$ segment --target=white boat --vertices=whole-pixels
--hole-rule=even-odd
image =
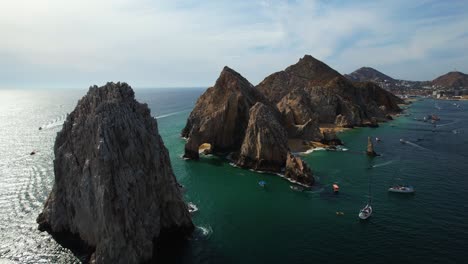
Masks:
[[[402,139],[400,139],[400,143],[405,144],[406,144],[406,141]]]
[[[373,209],[372,211],[372,206],[369,204],[368,204],[363,208],[361,209],[359,213],[359,217],[360,219],[365,220],[371,216]]]
[[[368,184],[368,201],[365,207],[361,209],[358,215],[361,220],[365,220],[370,217],[373,211],[372,204],[371,184],[371,176],[369,173]]]
[[[393,186],[388,189],[389,192],[400,193],[414,193],[414,188],[411,186],[406,186],[396,185],[398,186]]]

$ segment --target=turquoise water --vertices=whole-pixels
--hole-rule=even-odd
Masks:
[[[459,263],[464,262],[464,250],[468,241],[468,209],[466,204],[468,181],[468,102],[459,102],[461,108],[456,108],[452,102],[427,100],[414,103],[407,112],[411,114],[375,129],[365,128],[350,130],[339,135],[350,151],[342,152],[317,151],[303,156],[313,169],[319,183],[312,191],[302,193],[291,191],[289,182],[274,175],[256,173],[230,166],[224,159],[213,156],[204,157],[199,161],[186,161],[181,158],[185,141],[178,136],[196,100],[204,89],[188,89],[158,89],[136,90],[137,98],[147,103],[158,120],[159,130],[169,151],[176,176],[187,189],[185,200],[195,203],[201,209],[193,216],[197,229],[193,238],[166,260],[177,263],[309,263],[313,262],[356,263]],[[35,218],[40,211],[53,182],[52,153],[54,138],[66,113],[72,110],[77,100],[86,91],[0,91],[0,211],[0,258],[21,262],[72,262],[77,260],[70,252],[54,242],[49,236],[36,230]],[[358,221],[357,213],[366,204],[369,178],[371,179],[374,212],[367,222]],[[416,188],[416,195],[388,194],[387,186],[398,183],[410,183]],[[367,136],[378,137],[383,140],[374,146],[382,156],[372,159],[362,154],[366,146]],[[442,118],[435,132],[430,124],[414,120],[434,112]],[[331,185],[337,181],[341,189],[338,195],[332,194]],[[256,184],[262,179],[268,183],[264,190]],[[39,151],[35,156],[28,156],[33,149]],[[407,144],[399,143],[400,138],[407,140]],[[46,128],[38,132],[39,126]]]

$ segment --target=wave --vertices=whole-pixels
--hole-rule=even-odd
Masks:
[[[212,230],[211,226],[205,227],[201,226],[197,226],[196,229],[196,233],[202,236],[203,237],[209,237],[213,232],[213,228]]]

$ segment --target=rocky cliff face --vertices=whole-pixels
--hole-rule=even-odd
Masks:
[[[243,77],[238,73],[225,66],[214,86],[210,88],[198,99],[196,104],[188,119],[185,127],[182,132],[182,136],[189,139],[185,147],[185,158],[198,159],[199,155],[199,146],[204,143],[210,143],[213,152],[225,152],[234,150],[239,148],[242,143],[249,120],[249,112],[251,107],[257,102],[265,101],[264,97]]]
[[[308,55],[306,55],[295,64],[280,72],[272,74],[263,80],[257,87],[267,99],[278,104],[278,108],[284,113],[293,112],[290,116],[301,116],[305,118],[295,118],[295,125],[303,125],[314,116],[320,124],[334,124],[344,127],[349,127],[366,125],[374,117],[383,122],[387,114],[393,111],[399,111],[397,104],[398,100],[387,91],[368,85],[355,85],[340,74],[325,64]]]
[[[159,135],[156,120],[151,117],[147,104],[141,104],[136,101],[131,87],[124,83],[109,83],[102,87],[91,87],[86,95],[81,99],[73,112],[69,115],[57,137],[54,148],[55,158],[54,163],[55,183],[42,211],[37,220],[40,229],[55,233],[67,233],[77,235],[94,250],[91,261],[98,263],[137,263],[153,258],[153,249],[163,236],[184,236],[190,233],[194,227],[186,205],[183,200],[175,177],[172,170],[168,153]]]
[[[237,166],[250,168],[262,171],[270,171],[277,172],[284,168],[286,161],[286,157],[289,150],[287,142],[287,134],[283,127],[275,116],[270,107],[267,106],[260,102],[257,102],[250,110],[250,117],[244,140],[242,144],[239,157],[237,161]]]

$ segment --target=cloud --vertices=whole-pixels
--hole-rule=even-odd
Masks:
[[[95,83],[101,84],[109,80],[122,80],[137,86],[196,86],[213,84],[224,64],[233,67],[254,83],[261,81],[266,75],[282,69],[295,62],[306,53],[324,61],[341,72],[346,73],[364,65],[373,66],[398,78],[403,77],[411,79],[432,79],[434,73],[441,74],[455,67],[468,72],[468,64],[453,53],[466,53],[468,20],[466,4],[461,1],[429,1],[423,0],[409,1],[361,1],[352,3],[339,1],[209,1],[89,0],[74,1],[52,0],[11,0],[0,2],[0,31],[3,39],[0,43],[0,86],[87,86]],[[437,62],[436,70],[428,71],[425,65]]]

